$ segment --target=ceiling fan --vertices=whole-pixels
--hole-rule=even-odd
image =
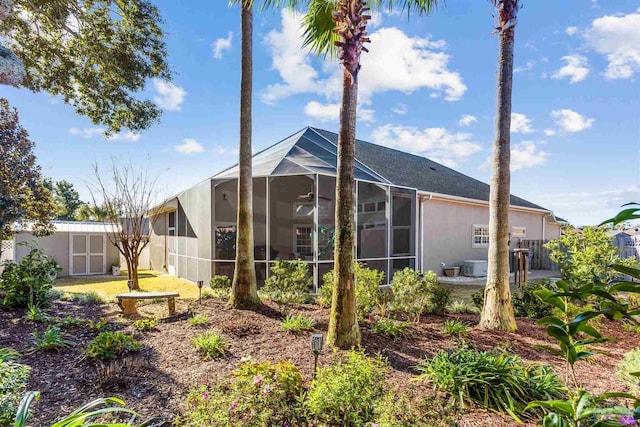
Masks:
[[[305,194],[298,195],[298,199],[303,200],[313,201],[315,197],[315,193],[312,186],[311,191]],[[320,195],[319,194],[318,199],[327,201],[331,201],[331,199]]]

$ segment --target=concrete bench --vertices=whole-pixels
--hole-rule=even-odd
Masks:
[[[168,302],[169,315],[172,316],[175,314],[175,298],[179,296],[179,292],[129,292],[131,293],[120,294],[115,297],[118,299],[118,304],[122,310],[124,315],[128,315],[137,314],[137,301],[140,299],[159,299],[166,298]]]

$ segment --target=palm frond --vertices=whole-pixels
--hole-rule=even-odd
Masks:
[[[400,10],[401,14],[406,14],[408,19],[412,13],[416,13],[420,15],[429,14],[440,4],[445,2],[442,0],[370,0],[372,8],[377,9],[386,6],[391,14],[394,10]]]
[[[337,0],[313,0],[308,4],[308,8],[302,21],[302,25],[304,32],[303,47],[308,47],[319,56],[337,56],[337,47],[334,43],[340,39],[334,31],[336,27],[335,23],[333,19],[333,15],[336,10]]]

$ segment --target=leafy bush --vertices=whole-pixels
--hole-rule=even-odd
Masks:
[[[8,261],[3,263],[3,269],[0,275],[0,291],[3,291],[4,297],[1,304],[7,307],[26,307],[29,305],[36,306],[46,306],[49,302],[50,297],[49,293],[56,275],[61,270],[56,261],[52,258],[46,255],[43,250],[37,249],[32,249],[20,262],[16,263]]]
[[[224,356],[225,352],[229,345],[221,335],[214,331],[208,331],[192,339],[195,347],[202,355],[204,360]]]
[[[40,323],[50,320],[46,310],[42,308],[37,305],[29,305],[25,313],[25,318],[32,322]]]
[[[96,338],[89,343],[85,351],[87,357],[101,359],[114,359],[120,355],[131,352],[137,351],[141,348],[141,344],[131,336],[120,332],[114,332],[106,331],[100,333]]]
[[[404,312],[412,317],[414,321],[419,321],[420,316],[425,310],[434,313],[443,313],[450,300],[450,291],[438,284],[436,273],[429,271],[423,275],[418,271],[410,268],[406,268],[395,273],[391,285],[393,296],[391,303],[391,310],[396,311]]]
[[[157,318],[152,318],[148,319],[143,319],[135,320],[133,324],[134,329],[141,332],[148,332],[155,329],[159,321]]]
[[[249,360],[241,363],[233,375],[233,380],[227,383],[192,390],[186,399],[187,407],[185,414],[176,424],[183,427],[240,426],[252,427],[295,426],[306,424],[302,418],[299,403],[302,392],[302,377],[297,368],[289,362],[279,362],[275,364],[268,362],[256,363]]]
[[[294,333],[298,333],[304,331],[308,331],[313,330],[316,321],[312,318],[301,315],[288,315],[282,322],[280,326],[281,330]]]
[[[551,315],[553,311],[553,305],[543,301],[536,296],[535,292],[542,289],[556,289],[549,279],[543,279],[540,283],[530,282],[526,283],[519,292],[512,294],[511,298],[515,316],[518,317],[538,319]],[[484,287],[471,295],[475,306],[482,310],[484,302]]]
[[[371,331],[376,334],[384,335],[396,339],[409,337],[410,331],[411,322],[407,321],[403,322],[393,319],[385,318],[381,318],[374,323],[371,327]]]
[[[299,260],[295,261],[288,261],[278,260],[271,268],[271,275],[265,282],[262,292],[270,299],[286,310],[290,305],[303,303],[307,301],[310,287],[312,286],[313,280],[309,275],[309,269],[308,264]]]
[[[196,326],[198,327],[207,325],[209,321],[209,317],[206,313],[202,313],[200,314],[196,314],[192,315],[189,319],[189,322],[191,326]]]
[[[18,404],[20,401],[21,395],[25,390],[30,374],[30,367],[28,366],[9,361],[0,361],[0,426],[7,426],[12,425]]]
[[[617,373],[618,377],[627,383],[631,392],[640,396],[640,347],[639,347],[626,353],[617,367]]]
[[[382,293],[380,287],[384,280],[384,273],[377,270],[366,267],[359,263],[354,263],[354,270],[356,285],[356,308],[358,316],[362,317],[372,312],[381,302]],[[334,271],[332,270],[323,276],[323,285],[320,289],[319,304],[328,308],[331,304],[334,275]]]
[[[458,337],[458,338],[466,336],[468,332],[468,326],[464,323],[458,319],[453,320],[449,319],[442,324],[443,333],[448,336],[453,337]]]
[[[471,314],[479,314],[479,309],[473,304],[467,302],[463,300],[453,300],[447,307],[446,312],[453,314],[462,314],[466,313]]]
[[[203,290],[203,299],[208,298],[208,295],[219,298],[227,298],[230,293],[232,284],[231,280],[228,276],[220,275],[215,275],[210,279],[210,283],[211,291]]]
[[[32,331],[32,337],[34,346],[33,351],[47,351],[54,350],[59,351],[60,349],[72,346],[74,342],[65,336],[61,331],[59,327],[56,327],[49,325],[43,334],[39,334],[37,330]]]
[[[463,406],[470,401],[478,404],[488,409],[507,413],[518,421],[518,415],[522,414],[528,403],[534,400],[559,398],[564,395],[566,390],[561,380],[547,365],[526,365],[519,356],[497,351],[481,352],[466,348],[438,352],[433,358],[420,362],[417,368],[421,378],[427,379],[439,388],[447,392]]]
[[[312,382],[304,402],[304,406],[309,416],[321,425],[352,427],[366,426],[374,420],[374,412],[375,402],[382,397],[385,377],[387,369],[386,364],[380,356],[373,358],[367,357],[361,349],[349,352],[346,358],[335,362],[329,366],[318,369],[316,377]]]
[[[106,304],[107,300],[101,295],[94,291],[83,293],[69,293],[65,294],[65,299],[83,305],[97,305]]]

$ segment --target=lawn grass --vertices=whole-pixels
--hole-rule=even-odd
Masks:
[[[128,292],[126,271],[119,276],[99,276],[65,277],[57,279],[54,284],[54,288],[63,292],[76,293],[83,293],[94,292],[102,296],[108,301],[114,300],[116,295]],[[198,298],[198,287],[194,284],[180,278],[175,277],[148,270],[139,270],[139,283],[142,291],[155,292],[164,292],[175,291],[180,292],[180,299],[194,299]]]

